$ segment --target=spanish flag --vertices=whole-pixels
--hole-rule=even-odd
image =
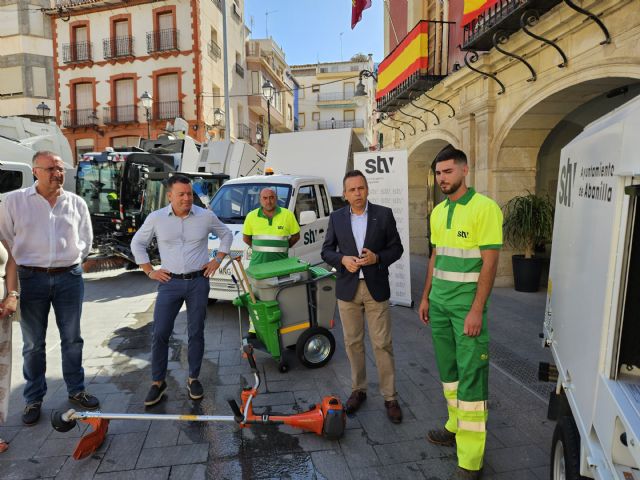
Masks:
[[[411,31],[380,64],[378,68],[378,74],[376,99],[379,99],[391,91],[417,71],[421,70],[425,71],[428,67],[428,21],[420,21]]]
[[[369,8],[372,4],[372,0],[352,0],[352,15],[351,26],[352,30],[361,19],[363,10]]]
[[[464,0],[464,7],[462,25],[466,25],[476,18],[486,10],[500,2],[500,0]]]

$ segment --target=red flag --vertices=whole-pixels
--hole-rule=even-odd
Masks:
[[[361,19],[363,10],[367,9],[367,8],[371,7],[372,1],[370,0],[352,0],[352,15],[351,26],[352,30]]]

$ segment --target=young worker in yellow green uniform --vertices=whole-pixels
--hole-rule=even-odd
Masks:
[[[243,239],[245,243],[252,247],[250,266],[287,258],[289,248],[295,244],[300,238],[300,228],[293,213],[289,210],[278,206],[276,194],[274,190],[268,187],[260,192],[260,207],[250,212],[246,217],[243,228]],[[250,323],[249,334],[255,333],[254,327]]]
[[[450,416],[443,429],[428,431],[428,440],[432,443],[448,446],[457,446],[458,467],[450,479],[479,479],[482,469],[486,438],[489,363],[488,354],[487,305],[496,274],[499,252],[502,245],[502,213],[498,205],[491,199],[466,186],[468,168],[466,155],[461,151],[448,146],[439,153],[434,161],[436,181],[447,198],[435,207],[431,215],[431,243],[435,246],[428,265],[426,281],[419,309],[420,319],[426,324],[431,324],[436,359]]]

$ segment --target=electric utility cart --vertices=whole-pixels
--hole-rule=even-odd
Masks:
[[[558,383],[549,403],[549,418],[557,420],[551,451],[551,480],[579,480],[585,478],[627,480],[640,480],[640,98],[636,98],[586,127],[583,132],[564,148],[561,154],[544,330],[544,344],[551,349],[555,365],[541,365],[540,377]]]
[[[239,295],[233,305],[246,307],[256,331],[256,338],[247,338],[246,341],[258,349],[266,351],[277,361],[281,372],[287,372],[289,367],[283,356],[284,348],[295,348],[297,359],[308,368],[321,368],[329,362],[335,351],[335,340],[330,330],[333,326],[336,301],[334,274],[320,267],[313,267],[308,263],[294,257],[252,266],[245,271],[240,259],[230,260],[236,274],[233,278],[238,287]]]

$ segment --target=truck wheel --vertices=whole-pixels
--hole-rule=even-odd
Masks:
[[[322,327],[311,327],[303,332],[298,339],[296,343],[296,354],[300,362],[308,368],[318,368],[322,367],[328,363],[335,351],[335,341],[334,337],[330,331]]]
[[[551,452],[550,480],[588,480],[580,474],[580,439],[578,431],[573,418],[569,416],[561,416],[557,422],[553,436]]]

